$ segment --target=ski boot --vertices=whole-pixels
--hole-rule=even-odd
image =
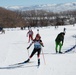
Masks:
[[[22,63],[27,63],[31,60],[29,59],[25,61]]]
[[[58,51],[56,49],[56,53],[58,53]]]
[[[40,64],[40,59],[38,59],[38,67]]]
[[[63,54],[61,53],[63,52],[59,51],[60,54]]]

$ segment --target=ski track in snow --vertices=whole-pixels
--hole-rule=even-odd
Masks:
[[[44,56],[45,57],[43,58],[43,54],[42,52],[40,57],[41,61],[41,64],[38,68],[37,65],[37,54],[34,55],[30,61],[32,62],[33,60],[33,63],[24,64],[23,66],[23,64],[19,65],[12,65],[19,62],[24,61],[28,58],[28,52],[26,48],[27,48],[27,46],[31,43],[28,43],[28,37],[26,37],[27,31],[29,30],[25,29],[27,30],[17,30],[15,29],[11,31],[12,30],[7,31],[7,29],[5,34],[1,34],[0,37],[0,75],[48,75],[46,74],[51,75],[76,75],[76,59],[75,61],[76,55],[76,48],[75,48],[71,51],[67,53],[63,54],[56,54],[55,51],[55,39],[58,34],[58,33],[62,32],[64,27],[66,28],[66,32],[64,40],[64,44],[62,48],[62,52],[64,52],[72,47],[76,44],[76,37],[75,39],[76,31],[76,26],[72,27],[74,26],[69,25],[67,26],[61,26],[57,29],[56,30],[53,26],[51,27],[47,27],[39,28],[39,32],[41,36],[42,40],[44,44],[44,47],[42,49],[44,53]],[[35,36],[38,28],[32,28],[32,29],[34,32],[34,38]],[[30,55],[33,49],[33,46],[31,46],[31,48],[29,49],[29,53]],[[44,58],[46,58],[45,59],[46,65],[44,62]]]

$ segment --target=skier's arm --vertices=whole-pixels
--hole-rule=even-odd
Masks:
[[[29,30],[27,33],[27,37],[29,34]]]
[[[41,41],[41,44],[44,48],[44,45]]]
[[[40,39],[40,43],[44,48],[44,45],[42,41]]]
[[[64,42],[64,37],[62,37],[62,46]]]
[[[33,42],[26,48],[29,49],[30,48],[33,43]]]

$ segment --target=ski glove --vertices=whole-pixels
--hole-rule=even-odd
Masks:
[[[44,45],[43,46],[44,48]]]

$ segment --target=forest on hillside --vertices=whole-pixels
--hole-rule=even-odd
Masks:
[[[7,10],[1,7],[0,8],[0,27],[6,28],[9,27],[7,28],[12,27],[20,27],[25,25],[26,24],[25,20],[21,17],[22,16],[18,14],[13,11]]]
[[[16,10],[14,11],[8,10],[4,8],[0,7],[0,27],[7,28],[23,27],[31,26],[32,27],[37,27],[41,26],[39,27],[46,26],[51,26],[49,25],[53,26],[66,25],[72,24],[73,26],[76,22],[76,10],[69,11],[71,10],[55,13],[57,12],[51,12],[44,10],[34,10],[22,11]]]

